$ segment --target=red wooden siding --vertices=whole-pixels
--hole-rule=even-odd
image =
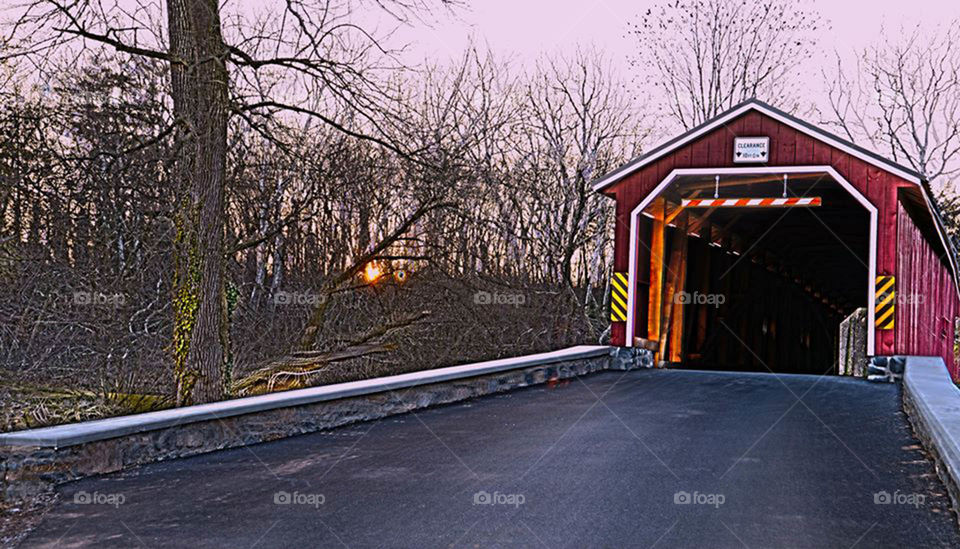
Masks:
[[[960,305],[949,269],[923,236],[902,204],[898,203],[897,220],[898,239],[897,250],[895,329],[887,332],[894,334],[896,354],[942,356],[953,378],[958,379],[958,367],[953,353],[954,320],[957,316]]]

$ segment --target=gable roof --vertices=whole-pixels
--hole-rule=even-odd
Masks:
[[[721,114],[633,159],[626,164],[594,180],[591,185],[594,191],[599,192],[630,174],[740,116],[752,110],[757,111],[811,137],[834,147],[869,164],[873,165],[917,185],[923,198],[952,273],[955,288],[960,296],[960,267],[957,263],[957,253],[947,232],[931,188],[923,175],[913,169],[889,160],[878,154],[765,103],[754,97],[735,106]]]
[[[920,185],[924,178],[921,174],[910,168],[889,160],[871,151],[754,98],[741,103],[719,115],[635,158],[626,164],[594,180],[592,184],[593,190],[598,192],[628,175],[738,117],[752,110],[757,111],[811,137],[830,145],[866,162],[913,183]]]

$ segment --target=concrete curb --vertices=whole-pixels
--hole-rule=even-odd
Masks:
[[[960,509],[960,390],[953,382],[941,357],[926,357],[913,356],[907,357],[903,386],[903,402],[904,408],[917,434],[934,458],[938,475],[947,487],[954,509]]]

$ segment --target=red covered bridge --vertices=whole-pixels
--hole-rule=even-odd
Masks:
[[[942,355],[955,378],[958,374],[953,345],[960,306],[956,260],[926,181],[920,174],[757,100],[750,100],[637,158],[594,182],[594,189],[616,199],[616,230],[612,304],[613,344],[654,348],[661,361],[697,366],[823,373],[836,363],[840,322],[862,308],[867,314],[866,355]]]

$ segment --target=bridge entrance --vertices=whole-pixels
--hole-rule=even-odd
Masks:
[[[845,344],[852,341],[869,356],[940,355],[955,378],[960,380],[952,330],[960,318],[960,280],[956,256],[924,175],[753,98],[670,140],[595,180],[592,189],[613,199],[616,205],[614,251],[610,280],[611,344],[625,346],[643,346],[656,350],[658,362],[668,366],[821,373],[836,369],[841,323],[853,313],[856,337],[844,338],[846,356],[863,354]]]
[[[875,259],[871,254],[871,235],[875,238],[876,208],[832,169],[799,167],[765,168],[676,169],[632,211],[631,222],[635,244],[630,264],[633,312],[626,329],[634,334],[634,344],[654,349],[660,362],[676,367],[810,373],[823,374],[835,370],[840,322],[860,308],[872,309],[871,298]]]

